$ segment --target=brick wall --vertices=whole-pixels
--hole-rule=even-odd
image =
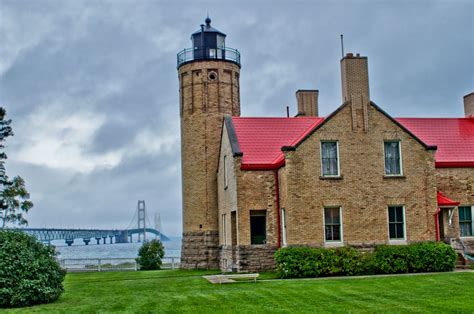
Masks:
[[[218,254],[215,248],[218,244],[217,236],[209,249],[204,249],[198,240],[188,241],[187,236],[195,240],[197,232],[203,236],[209,231],[218,233],[217,182],[216,173],[223,115],[227,114],[236,116],[240,116],[239,81],[239,67],[231,62],[211,60],[213,61],[197,61],[182,65],[178,70],[180,90],[181,140],[183,209],[183,241],[182,252],[183,268],[188,262],[191,269],[196,264],[191,257],[195,256],[194,252],[201,250],[208,252],[213,252],[214,256],[211,260],[218,260]],[[211,73],[216,74],[214,79]],[[204,239],[200,242],[209,242]]]
[[[307,244],[316,246],[324,245],[323,207],[342,207],[343,235],[344,244],[362,246],[388,242],[388,205],[404,205],[406,209],[406,237],[408,241],[435,240],[433,214],[436,209],[436,195],[434,157],[433,151],[428,151],[419,143],[371,105],[368,105],[368,130],[366,131],[362,122],[353,132],[350,127],[352,118],[351,106],[347,105],[294,151],[286,152],[286,198],[284,202],[287,215],[287,239],[289,245]],[[341,179],[321,179],[320,140],[337,140],[339,145]],[[386,178],[384,168],[384,140],[401,140],[403,170],[404,176],[397,178]]]
[[[474,205],[474,168],[437,168],[435,173],[437,189],[451,199],[460,202],[460,206],[465,205]],[[447,209],[443,209],[441,214],[443,215],[443,224],[441,227],[445,238],[441,240],[449,241],[453,238],[457,238],[460,236],[458,211],[455,211],[452,220],[452,224],[449,226],[449,212]],[[472,249],[474,252],[474,243],[468,242]]]

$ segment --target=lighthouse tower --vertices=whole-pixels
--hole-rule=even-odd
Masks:
[[[177,65],[179,81],[182,169],[183,225],[183,234],[181,260],[181,268],[218,268],[218,247],[219,243],[218,226],[217,185],[217,166],[222,123],[224,115],[240,116],[239,78],[240,70],[240,55],[237,50],[225,46],[226,35],[211,26],[211,20],[209,16],[196,32],[191,35],[192,47],[181,51],[177,56]]]

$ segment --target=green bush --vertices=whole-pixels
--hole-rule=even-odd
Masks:
[[[140,248],[138,254],[139,257],[135,259],[139,265],[141,270],[159,270],[162,264],[162,259],[164,256],[164,248],[161,242],[157,239],[153,239],[153,240],[142,243],[144,244]]]
[[[368,269],[368,264],[363,254],[353,248],[345,247],[338,249],[312,248],[306,247],[297,247],[293,248],[283,248],[276,252],[275,257],[277,270],[283,278],[331,276],[338,275],[355,275],[367,273]]]
[[[373,253],[363,253],[351,247],[344,247],[336,249],[301,247],[282,248],[275,253],[276,268],[282,278],[297,278],[342,275],[356,275],[380,273],[387,274],[415,272],[428,272],[451,271],[455,267],[456,253],[450,246],[440,242],[425,242],[407,245],[381,245],[376,247]]]
[[[376,273],[405,273],[428,272],[436,272],[449,271],[454,270],[456,258],[456,253],[452,247],[442,242],[423,242],[414,244],[397,246],[381,245],[376,247],[374,251],[374,258],[376,261]]]
[[[54,247],[48,246],[41,243],[34,237],[18,231],[0,231],[0,307],[18,307],[51,302],[57,300],[63,292],[63,282],[65,275],[65,271],[60,268],[59,264],[55,258],[56,254]]]

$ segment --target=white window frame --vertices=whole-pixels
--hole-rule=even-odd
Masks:
[[[393,139],[395,140],[384,140],[383,143],[383,167],[385,176],[394,176],[394,177],[398,176],[402,176],[404,175],[403,166],[402,144],[401,140]],[[398,142],[399,152],[399,161],[400,173],[398,174],[388,174],[386,173],[385,164],[385,143],[390,143],[393,142]]]
[[[344,237],[343,226],[343,214],[342,207],[340,206],[325,206],[327,207],[323,207],[323,234],[325,246],[343,246]],[[325,209],[339,209],[340,225],[340,239],[339,241],[335,240],[326,240],[326,232],[325,213]]]
[[[223,245],[227,245],[227,240],[226,223],[226,214],[224,214],[226,213],[222,214],[222,228],[223,242],[222,240]]]
[[[282,241],[282,247],[286,247],[287,245],[287,231],[286,216],[286,212],[285,208],[281,208],[281,229],[282,235],[281,239]]]
[[[321,172],[321,176],[324,177],[340,177],[341,170],[340,169],[340,160],[339,145],[339,141],[335,140],[321,140],[320,143],[320,154]],[[336,175],[332,175],[324,174],[323,161],[322,151],[323,151],[322,147],[323,143],[333,143],[335,142],[336,143],[337,157],[337,173]]]
[[[386,216],[387,218],[387,230],[388,240],[390,244],[405,244],[407,240],[406,223],[406,212],[405,205],[397,204],[391,204],[387,206]],[[403,238],[399,238],[393,239],[390,238],[390,227],[389,229],[390,224],[389,209],[391,207],[402,207],[403,223]]]
[[[474,205],[459,205],[458,208],[458,222],[460,238],[467,239],[474,239]],[[470,207],[471,209],[471,225],[472,235],[468,236],[461,236],[460,232],[461,232],[460,228],[459,211],[459,207]]]
[[[223,161],[224,175],[223,173],[224,177],[224,189],[227,189],[228,185],[228,181],[227,166],[227,155],[224,155]]]

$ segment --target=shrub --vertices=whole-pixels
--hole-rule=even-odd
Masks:
[[[397,273],[436,272],[449,271],[454,270],[456,258],[456,253],[452,247],[442,242],[422,242],[414,244],[395,246],[382,245],[375,248],[374,255],[376,262],[377,273]]]
[[[276,268],[282,278],[330,276],[337,275],[356,275],[380,273],[389,274],[415,272],[429,272],[450,271],[455,267],[456,253],[450,246],[440,242],[425,242],[416,244],[395,246],[389,245],[381,245],[376,247],[373,253],[363,253],[351,247],[344,247],[336,249],[301,247],[282,248],[275,253]]]
[[[34,237],[19,231],[0,231],[0,307],[17,307],[51,302],[57,300],[63,292],[63,282],[65,275],[65,271],[61,269],[59,264],[55,258],[56,254],[54,247],[48,246],[41,243]]]
[[[293,248],[285,248],[281,249],[275,253],[276,265],[280,276],[284,278],[329,276],[336,275],[354,275],[366,273],[367,269],[367,265],[362,253],[353,248],[347,247],[336,249],[315,248],[303,247]]]
[[[162,264],[162,259],[164,256],[164,248],[161,242],[157,239],[153,239],[153,240],[142,243],[144,244],[140,248],[138,254],[139,257],[135,259],[139,265],[141,270],[159,270]]]

